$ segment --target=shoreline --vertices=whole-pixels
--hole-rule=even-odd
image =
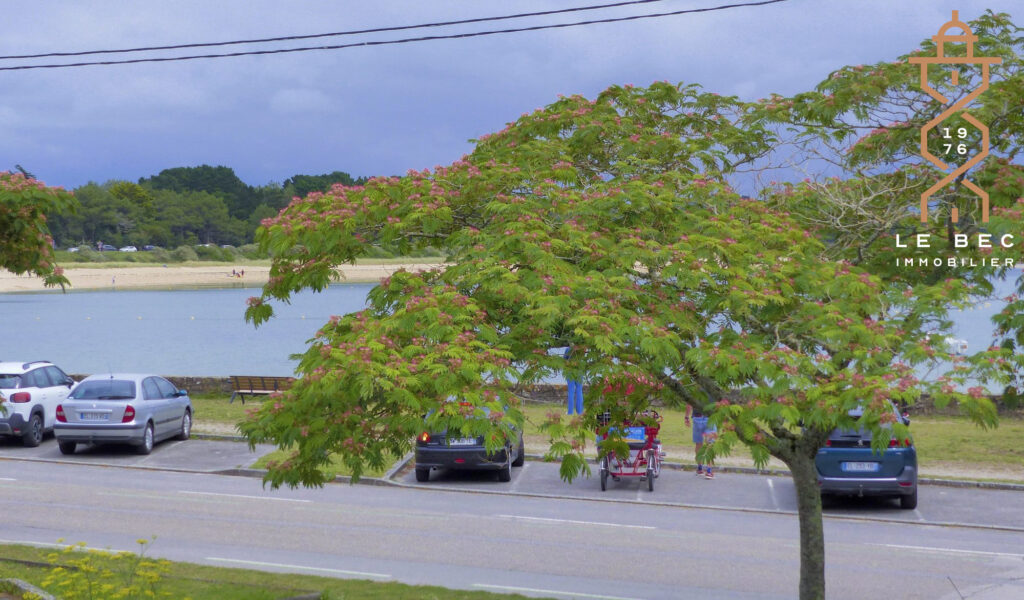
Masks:
[[[64,275],[72,282],[66,291],[129,290],[158,290],[208,288],[259,288],[266,284],[269,278],[270,266],[243,265],[235,271],[244,272],[244,276],[232,276],[232,266],[168,266],[154,265],[137,267],[81,268],[65,268]],[[344,265],[335,269],[344,277],[337,283],[375,283],[401,269],[417,272],[437,267],[443,263],[412,263]],[[60,287],[48,288],[44,286],[41,278],[31,275],[16,275],[0,269],[0,294],[45,292],[60,291]]]

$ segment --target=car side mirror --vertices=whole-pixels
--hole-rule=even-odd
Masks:
[[[62,384],[69,388],[73,387],[75,383],[74,379],[73,379],[69,377]]]
[[[179,390],[175,392],[174,397],[183,397],[188,395],[187,391],[183,389],[179,389]]]

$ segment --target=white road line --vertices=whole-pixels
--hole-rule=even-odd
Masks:
[[[657,529],[653,526],[649,526],[622,524],[602,522],[598,522],[536,517],[512,515],[496,515],[500,518],[504,518],[554,523],[578,524],[626,528],[649,529]]]
[[[532,465],[532,461],[527,461],[521,468],[519,472],[519,476],[513,481],[510,491],[514,492],[518,491],[520,485],[524,478],[524,475],[527,469]]]
[[[781,510],[776,496],[773,481],[770,477],[767,480],[768,488],[769,486],[770,496],[775,510]]]
[[[290,502],[311,503],[311,500],[301,499],[281,498],[269,496],[264,496],[246,495],[208,492],[190,491],[179,490],[178,493],[182,494],[199,495],[205,495],[225,497],[240,498],[264,500],[286,501]]]
[[[890,548],[899,549],[915,550],[927,552],[931,552],[957,554],[968,554],[986,556],[997,556],[1013,558],[1024,558],[1024,554],[999,552],[981,551],[948,548],[916,546],[908,545],[884,544],[874,544]]]
[[[475,583],[471,585],[478,588],[500,590],[516,592],[525,592],[561,596],[596,599],[599,600],[639,600],[639,599],[577,592],[521,587],[484,584]]]
[[[15,478],[1,477],[0,476],[0,481],[17,481]]]
[[[384,579],[392,578],[387,574],[383,574],[348,570],[325,568],[311,567],[299,565],[244,560],[214,557],[206,557],[206,560],[212,561],[232,563],[255,566],[273,567],[291,569],[329,573]]]

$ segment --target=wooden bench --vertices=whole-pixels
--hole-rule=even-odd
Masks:
[[[230,378],[232,382],[233,390],[229,403],[233,402],[236,396],[240,396],[244,405],[246,395],[256,396],[269,394],[287,389],[294,382],[294,378],[290,377],[268,376],[244,376],[232,375]]]

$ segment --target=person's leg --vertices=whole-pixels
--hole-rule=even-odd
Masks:
[[[576,396],[578,391],[581,396],[582,392],[582,387],[580,381],[571,380],[567,380],[567,390],[568,394],[567,401],[567,414],[572,415],[576,406]],[[582,414],[582,402],[580,402],[580,408],[577,409],[579,414]]]
[[[717,427],[713,426],[709,426],[705,428],[704,441],[707,443],[713,443],[717,435]],[[709,461],[705,470],[705,475],[706,479],[713,479],[714,477],[712,466],[713,462]]]
[[[584,410],[583,397],[583,386],[581,381],[576,381],[575,392],[575,405],[577,414],[582,415]]]
[[[692,440],[695,446],[695,460],[697,464],[696,474],[699,475],[703,473],[703,466],[700,457],[700,452],[703,442],[703,438],[707,422],[706,418],[698,417],[692,418]]]

